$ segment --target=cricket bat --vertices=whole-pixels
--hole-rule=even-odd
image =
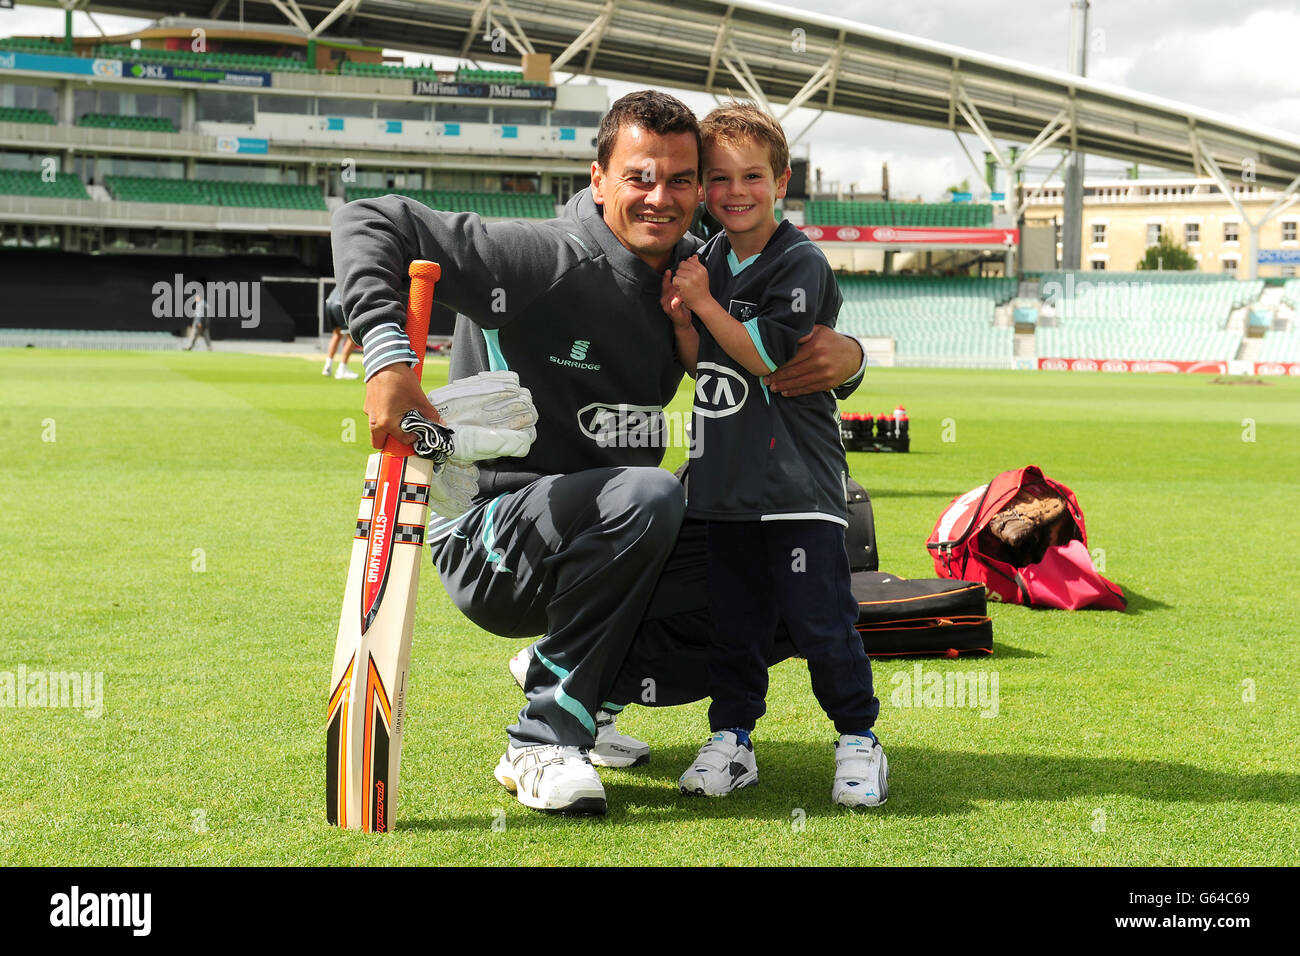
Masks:
[[[327,710],[327,818],[330,824],[370,832],[388,832],[393,828],[397,798],[409,659],[433,464],[413,454],[412,448],[389,436],[382,450],[368,458],[337,638]],[[416,376],[422,373],[434,286],[441,274],[438,264],[418,259],[410,264],[410,289],[405,330],[418,359]]]

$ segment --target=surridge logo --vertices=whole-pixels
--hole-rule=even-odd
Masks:
[[[694,408],[696,414],[709,418],[721,418],[738,412],[743,406],[748,396],[749,386],[745,378],[734,369],[711,362],[698,362],[697,367]]]
[[[555,355],[550,355],[549,360],[555,364],[566,367],[597,371],[602,367],[599,363],[590,363],[585,361],[592,341],[579,339],[573,341],[569,350],[569,358],[561,358]]]

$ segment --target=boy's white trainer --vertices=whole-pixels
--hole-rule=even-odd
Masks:
[[[841,735],[835,745],[836,770],[832,790],[833,803],[850,807],[870,807],[884,805],[888,796],[888,762],[880,743],[870,735]]]
[[[733,731],[720,731],[713,734],[701,748],[691,765],[679,778],[679,789],[683,794],[706,796],[722,796],[737,790],[757,784],[758,776],[752,743],[741,743]]]
[[[596,732],[593,747],[587,752],[591,763],[599,767],[622,768],[647,764],[650,758],[650,748],[647,743],[619,732],[616,725],[617,714],[601,709],[595,715]],[[528,669],[532,660],[532,650],[530,645],[512,657],[509,662],[510,672],[521,689],[525,688]]]
[[[536,745],[517,748],[510,744],[498,763],[494,776],[507,790],[515,794],[520,803],[531,808],[556,813],[604,815],[607,807],[605,792],[595,769],[580,748],[571,746]]]

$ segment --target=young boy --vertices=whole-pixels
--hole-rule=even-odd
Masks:
[[[767,655],[781,619],[810,670],[814,694],[838,730],[832,800],[847,806],[878,806],[887,800],[887,760],[871,729],[879,711],[868,660],[854,626],[857,616],[844,540],[846,465],[833,395],[825,392],[791,399],[770,394],[761,379],[795,354],[798,341],[817,324],[834,325],[842,300],[824,255],[791,224],[774,220],[774,201],[784,196],[790,175],[788,146],[779,123],[754,106],[733,103],[710,112],[701,125],[706,206],[725,230],[663,281],[662,304],[672,320],[679,357],[697,382],[692,434],[702,454],[690,468],[687,514],[707,521],[709,607],[718,637],[708,655],[711,737],[678,782],[682,793],[719,796],[758,782],[751,734],[765,710]]]

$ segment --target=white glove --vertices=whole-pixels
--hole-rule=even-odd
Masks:
[[[478,470],[475,465],[448,462],[438,469],[431,480],[429,489],[430,507],[432,512],[443,518],[456,518],[468,511],[478,490]]]
[[[499,457],[523,457],[527,455],[536,436],[536,428],[531,426],[521,429],[494,428],[474,425],[452,424],[444,425],[431,422],[417,412],[408,411],[401,421],[402,429],[418,436],[412,444],[416,454],[435,462],[435,471],[446,462],[466,464]]]
[[[428,393],[429,401],[435,406],[444,423],[455,426],[469,425],[512,430],[526,429],[536,424],[538,416],[529,390],[520,386],[517,373],[510,371],[481,372]]]

